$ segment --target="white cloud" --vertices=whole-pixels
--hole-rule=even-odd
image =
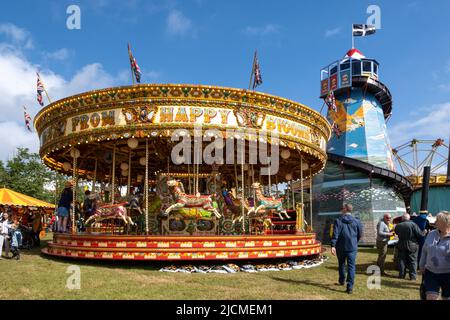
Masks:
[[[71,53],[68,49],[64,48],[61,48],[61,49],[51,52],[45,53],[44,56],[50,59],[56,60],[60,60],[60,61],[68,59],[70,57]]]
[[[325,34],[325,38],[326,36],[327,38],[338,34],[341,33],[342,28],[341,27],[337,27],[337,28],[326,30]]]
[[[448,84],[442,84],[438,86],[439,89],[443,91],[450,91],[450,83],[446,83]]]
[[[265,26],[257,27],[251,26],[247,26],[243,31],[246,35],[251,36],[264,36],[272,34],[276,34],[280,32],[280,26],[276,24],[266,24]]]
[[[446,139],[450,134],[450,127],[449,123],[450,115],[450,102],[446,103],[434,105],[415,119],[414,120],[410,119],[400,122],[392,126],[389,131],[389,136],[393,146],[396,146],[406,142],[414,138],[419,139],[431,139],[442,138]]]
[[[37,134],[34,132],[29,132],[25,127],[25,125],[21,125],[16,122],[12,121],[7,121],[5,122],[0,122],[0,132],[2,132],[2,136],[0,138],[0,142],[2,147],[0,149],[0,160],[6,161],[14,156],[15,152],[18,147],[27,148],[32,152],[38,152],[39,146],[39,142]],[[23,109],[19,108],[21,111]]]
[[[20,28],[13,24],[9,23],[0,23],[0,35],[2,34],[6,36],[7,39],[11,40],[14,44],[22,46],[27,49],[29,49],[33,48],[33,44],[30,33],[27,30]]]
[[[176,10],[172,10],[169,14],[167,18],[167,30],[169,34],[178,35],[184,35],[188,33],[192,28],[192,24],[191,20],[184,15],[181,11]]]

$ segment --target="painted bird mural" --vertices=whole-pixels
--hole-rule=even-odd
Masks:
[[[340,101],[336,100],[336,105],[337,109],[336,112],[330,109],[329,108],[328,115],[329,120],[330,119],[331,123],[335,125],[339,131],[343,133],[346,132],[350,132],[355,130],[365,125],[364,116],[364,103],[351,115],[346,112],[345,105]],[[367,104],[366,107],[374,107],[370,104]]]

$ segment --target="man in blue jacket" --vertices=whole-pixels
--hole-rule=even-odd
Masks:
[[[362,226],[359,220],[358,220],[352,216],[353,208],[351,204],[344,204],[342,210],[342,214],[334,223],[332,240],[331,241],[332,247],[331,251],[333,255],[337,255],[339,266],[339,284],[344,285],[347,280],[347,293],[350,294],[353,292],[353,288],[355,276],[355,266],[358,247],[358,243],[362,234]],[[345,273],[346,263],[347,265],[347,279]]]

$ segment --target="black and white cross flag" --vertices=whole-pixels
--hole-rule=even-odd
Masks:
[[[372,25],[362,24],[353,24],[352,30],[353,32],[353,36],[367,36],[375,33],[376,31],[376,27]]]

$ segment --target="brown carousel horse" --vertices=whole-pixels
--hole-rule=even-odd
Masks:
[[[214,208],[211,195],[189,195],[184,192],[183,186],[181,182],[176,180],[170,180],[166,182],[170,191],[174,197],[176,203],[171,205],[164,211],[167,216],[171,211],[175,210],[179,210],[185,208],[200,208],[206,211],[211,212],[218,218],[221,218],[221,215],[216,208]]]

